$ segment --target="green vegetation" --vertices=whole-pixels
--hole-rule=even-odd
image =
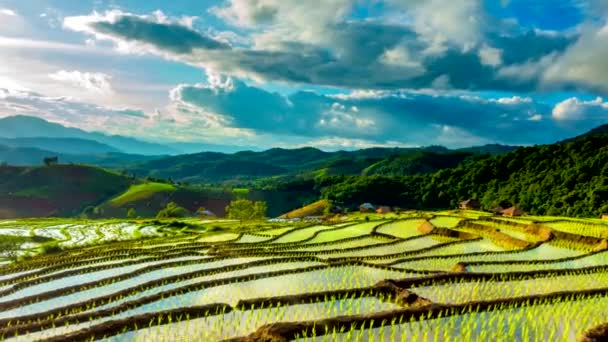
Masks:
[[[571,340],[591,327],[608,321],[608,246],[602,238],[608,231],[608,225],[589,220],[572,220],[561,217],[554,220],[523,216],[515,220],[488,217],[476,212],[407,212],[388,220],[353,221],[359,214],[332,225],[301,223],[245,222],[221,220],[204,221],[194,218],[143,220],[94,220],[38,219],[0,221],[1,240],[19,247],[21,253],[39,252],[38,256],[17,255],[16,262],[0,265],[0,336],[31,340],[93,340],[102,335],[107,341],[155,340],[298,340],[302,341],[345,340],[393,341],[410,340],[476,341],[497,340],[552,341]],[[512,250],[492,233],[518,233],[536,243],[522,249]],[[233,201],[233,208],[252,213],[256,203],[242,199]]]
[[[245,199],[238,199],[231,202],[226,208],[227,218],[234,219],[242,221],[253,220],[260,220],[266,218],[267,206],[266,202],[259,201],[255,202]]]
[[[332,206],[329,200],[320,200],[313,203],[292,211],[280,216],[280,218],[286,218],[290,219],[295,218],[300,218],[310,216],[317,216],[329,214]]]
[[[164,209],[160,210],[157,215],[156,217],[160,219],[171,218],[180,218],[188,216],[189,214],[188,210],[178,205],[174,202],[169,202]]]
[[[333,177],[317,180],[314,186],[321,189],[323,197],[352,206],[365,202],[379,203],[410,208],[455,208],[460,200],[468,198],[478,198],[485,209],[489,210],[501,204],[518,204],[526,211],[534,215],[561,215],[583,217],[599,217],[600,214],[608,212],[608,178],[600,175],[608,175],[608,134],[588,136],[565,143],[543,146],[523,147],[509,153],[488,157],[475,157],[452,168],[443,169],[431,174],[408,176],[377,176],[369,177],[355,176]]]
[[[176,190],[175,186],[169,184],[153,182],[148,183],[140,184],[130,186],[128,190],[124,193],[116,197],[109,201],[109,204],[116,207],[125,205],[127,203],[138,201],[150,198],[156,194],[161,193],[168,193],[172,192]]]

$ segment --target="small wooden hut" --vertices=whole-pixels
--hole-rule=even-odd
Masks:
[[[459,208],[463,210],[478,210],[481,208],[481,204],[475,199],[466,199],[468,200],[461,201],[459,204]]]

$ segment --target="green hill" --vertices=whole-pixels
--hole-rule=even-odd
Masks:
[[[57,165],[49,167],[18,167],[6,166],[0,167],[0,218],[20,217],[51,216],[71,216],[78,215],[85,207],[98,204],[128,188],[132,181],[128,178],[117,173],[95,167],[76,165]]]
[[[471,153],[459,152],[440,154],[422,151],[418,151],[407,154],[386,158],[370,166],[363,170],[363,175],[386,175],[390,176],[405,175],[424,174],[447,168],[453,168],[472,155]]]
[[[373,174],[410,174],[430,172],[447,167],[452,167],[469,155],[474,154],[494,154],[513,150],[514,147],[498,145],[488,145],[477,147],[472,147],[465,151],[450,150],[440,146],[433,146],[422,148],[373,148],[351,151],[325,152],[315,148],[283,149],[275,148],[260,152],[244,151],[231,154],[208,152],[175,156],[137,163],[126,168],[131,172],[141,176],[146,176],[198,183],[207,183],[229,181],[242,182],[271,177],[302,175],[316,176],[361,174],[367,168],[375,164],[381,163],[366,173]]]
[[[467,198],[478,198],[485,209],[490,209],[501,203],[519,204],[524,210],[532,214],[541,215],[596,216],[608,212],[608,134],[599,131],[574,138],[562,143],[541,146],[521,147],[514,151],[496,156],[477,157],[461,163],[452,168],[448,168],[424,175],[404,176],[374,176],[370,177],[354,176],[324,181],[322,192],[323,196],[336,202],[355,206],[362,201],[366,201],[408,207],[431,208],[455,208],[460,200]]]

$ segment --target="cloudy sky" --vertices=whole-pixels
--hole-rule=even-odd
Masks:
[[[608,30],[608,0],[258,0],[146,1],[0,0],[0,117],[18,114],[34,115],[70,126],[157,141],[191,141],[244,146],[271,147],[317,146],[326,150],[375,146],[416,146],[437,144],[458,147],[490,143],[519,144],[551,143],[608,122]]]

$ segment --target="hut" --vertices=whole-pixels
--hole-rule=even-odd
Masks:
[[[369,203],[364,203],[359,206],[359,208],[360,212],[364,212],[365,213],[370,212],[374,212],[376,207]]]
[[[497,215],[501,215],[504,209],[500,206],[498,206],[494,208],[490,211],[494,214]]]
[[[479,202],[475,199],[466,199],[468,200],[461,201],[459,204],[459,208],[463,210],[477,210],[481,208],[481,206]]]
[[[200,212],[199,213],[200,217],[202,218],[217,217],[216,214],[209,210],[205,210]]]
[[[514,206],[503,210],[502,213],[503,216],[513,217],[516,216],[520,216],[524,213],[522,209],[516,206]]]
[[[376,213],[381,214],[386,214],[392,212],[392,211],[391,207],[387,206],[380,206],[376,209]]]

